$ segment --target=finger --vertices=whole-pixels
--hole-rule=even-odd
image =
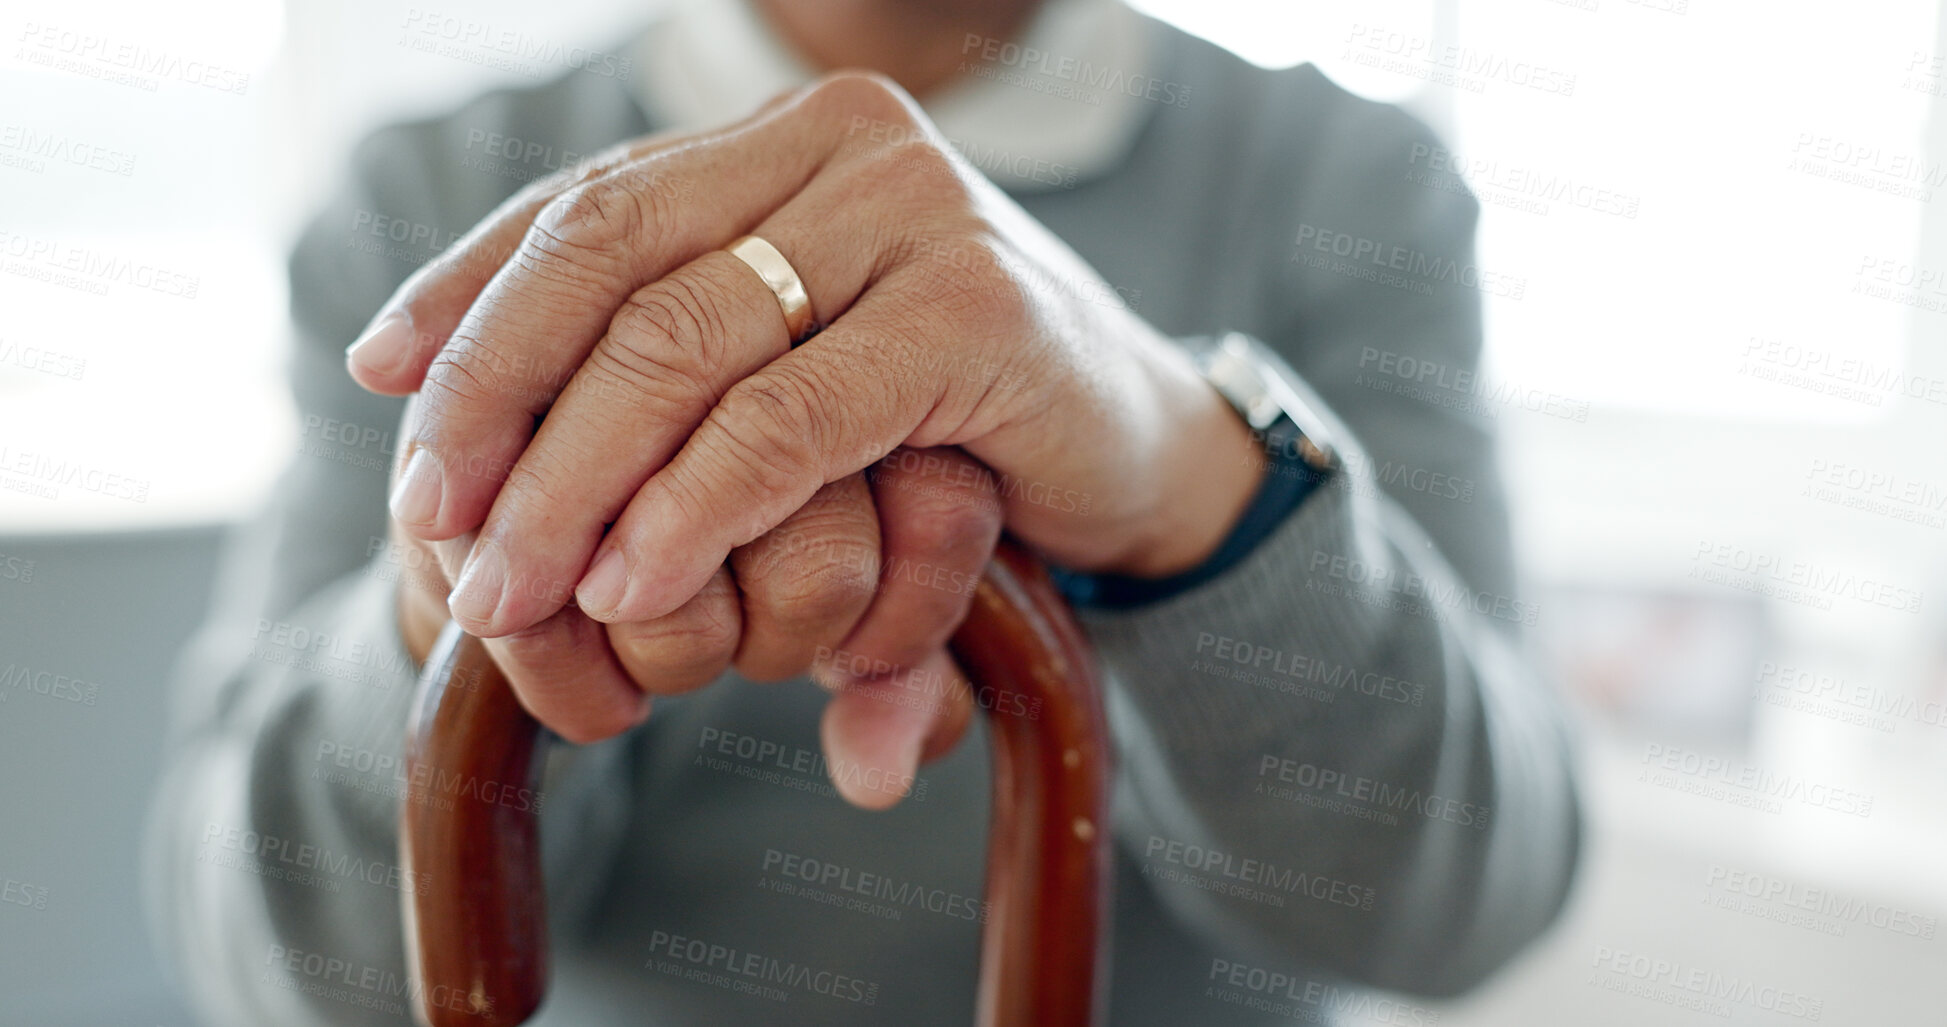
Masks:
[[[442,253],[412,274],[394,293],[347,352],[348,371],[360,386],[382,395],[405,395],[420,388],[426,369],[484,287],[511,256],[537,213],[555,197],[577,184],[605,175],[622,164],[672,143],[672,134],[665,133],[610,149],[575,167],[533,181],[509,198]]]
[[[871,602],[879,573],[880,529],[870,488],[859,474],[826,485],[775,530],[732,553],[730,562],[743,598],[744,631],[734,664],[742,675],[754,681],[782,681],[805,674],[820,651],[828,652],[850,633]]]
[[[975,688],[945,650],[940,661],[945,667],[947,695],[943,705],[938,709],[921,749],[920,762],[924,764],[943,758],[951,752],[965,735],[976,707]],[[919,666],[928,666],[923,659]]]
[[[716,680],[731,665],[743,632],[743,617],[737,584],[728,567],[720,567],[701,591],[670,615],[650,621],[607,625],[608,638],[624,670],[639,688],[651,695],[673,695],[695,690]]]
[[[566,597],[560,583],[591,579],[579,598],[585,611],[606,622],[653,619],[693,594],[668,595],[656,611],[633,614],[601,587],[625,579],[629,547],[616,545],[604,578],[589,563],[608,523],[615,522],[643,484],[665,465],[730,388],[789,351],[791,342],[776,295],[757,273],[730,253],[715,249],[630,295],[514,464],[482,527],[477,567],[467,595],[494,596],[493,583],[551,583],[549,588],[505,588],[495,601],[453,608],[453,615],[472,632],[488,636],[519,628],[551,614]],[[845,216],[859,205],[858,181],[821,178],[760,227],[760,233],[800,267],[815,310],[844,310],[878,274],[892,209],[878,205],[870,215]],[[486,451],[468,450],[462,460],[499,459]]]
[[[450,247],[403,283],[347,352],[348,369],[356,382],[369,390],[386,395],[403,395],[419,389],[428,367],[485,286],[507,262],[541,210],[564,191],[611,174],[626,165],[675,146],[704,143],[768,116],[794,97],[787,91],[768,101],[745,120],[722,129],[686,135],[667,130],[605,150],[569,168],[540,178],[519,190]]]
[[[663,614],[696,590],[729,551],[771,530],[825,484],[863,469],[899,445],[929,446],[954,441],[954,433],[970,430],[966,416],[946,405],[946,385],[941,376],[882,374],[867,369],[918,365],[927,355],[913,333],[909,315],[884,309],[903,301],[875,302],[875,289],[816,339],[774,360],[730,388],[667,465],[642,485],[602,542],[590,575],[577,587],[577,597],[590,616],[604,621],[646,619]]]
[[[647,717],[649,703],[617,664],[601,626],[573,608],[564,608],[559,614],[530,628],[520,636],[485,641],[489,653],[506,674],[518,699],[531,715],[562,738],[579,743],[592,742],[617,734]],[[408,563],[405,570],[412,585],[401,594],[400,601],[448,606],[450,587],[474,541],[473,532],[429,544],[400,536],[395,522],[389,531],[403,552],[418,546],[424,561],[417,566]],[[408,402],[407,421],[418,403],[416,397]],[[444,623],[444,616],[426,616],[428,623]]]
[[[504,637],[486,640],[486,648],[506,674],[520,702],[537,720],[568,741],[584,744],[615,736],[647,718],[651,702],[626,673],[609,644],[605,626],[591,620],[571,606],[542,622]]]
[[[716,401],[720,378],[744,376],[787,348],[775,299],[746,267],[723,267],[728,254],[711,254],[640,291],[615,317],[613,329],[569,384],[536,435],[506,473],[456,591],[451,615],[471,632],[487,638],[518,630],[551,615],[569,600],[605,530],[651,473],[665,463],[681,440]],[[772,324],[771,334],[721,333],[710,326],[725,324]],[[694,593],[685,593],[651,616],[601,618],[612,623],[658,619]]]
[[[438,257],[406,280],[347,353],[348,369],[359,385],[381,394],[402,395],[419,389],[427,368],[483,288],[505,264],[541,209],[566,190],[605,176],[628,163],[674,146],[703,143],[770,115],[796,95],[788,91],[768,101],[744,121],[719,130],[685,135],[666,130],[604,151],[570,168],[544,177],[524,187]]]
[[[503,478],[491,472],[512,466],[533,433],[533,420],[554,401],[555,385],[581,366],[623,302],[637,289],[745,232],[802,189],[843,137],[830,129],[831,116],[794,116],[800,109],[823,110],[833,103],[810,89],[708,144],[675,146],[624,164],[603,177],[569,188],[540,208],[503,269],[487,284],[427,370],[422,387],[429,397],[427,416],[406,446],[435,454],[395,492],[395,512],[414,533],[431,540],[474,528],[484,519]],[[459,473],[470,466],[488,470],[484,476]]]
[[[820,655],[820,681],[832,686],[846,680],[867,680],[915,667],[921,659],[942,648],[967,615],[982,572],[997,543],[1003,523],[994,476],[979,463],[953,447],[916,450],[901,447],[868,470],[884,553],[876,595],[859,624],[837,649]]]
[[[887,809],[910,793],[922,755],[943,753],[963,733],[971,705],[966,681],[943,649],[923,659],[914,671],[843,687],[832,697],[821,719],[821,738],[834,786],[846,800],[864,809]]]

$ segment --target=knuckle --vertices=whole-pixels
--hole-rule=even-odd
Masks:
[[[846,116],[859,115],[871,118],[916,122],[915,103],[907,92],[888,76],[874,71],[847,70],[828,74],[816,82],[807,97],[807,104],[818,112]]]
[[[848,517],[800,515],[789,528],[771,533],[764,544],[739,559],[738,574],[769,620],[789,629],[817,630],[855,618],[869,602],[878,582],[880,561],[876,535],[870,535]]]
[[[919,139],[872,149],[848,166],[849,185],[856,195],[888,210],[896,216],[888,221],[888,235],[895,241],[907,236],[924,237],[928,217],[939,209],[954,209],[968,202],[953,156],[931,140]]]
[[[667,225],[679,209],[675,202],[683,195],[683,187],[669,169],[666,162],[654,156],[616,164],[607,174],[610,180],[627,188],[651,215],[650,224]]]
[[[624,631],[611,627],[611,637],[630,665],[687,682],[727,666],[734,655],[741,635],[741,626],[728,604],[715,602],[690,603],[675,613],[657,620],[630,626]],[[645,680],[642,685],[654,691],[658,682]]]
[[[501,637],[499,641],[505,648],[509,658],[517,665],[544,671],[572,654],[574,650],[573,640],[569,633],[562,631],[552,618]]]
[[[768,493],[790,491],[818,471],[817,440],[826,437],[809,387],[796,374],[769,372],[749,377],[731,389],[715,411],[728,444],[724,453],[752,489]]]
[[[665,354],[646,348],[605,340],[591,352],[581,372],[588,380],[588,387],[604,396],[625,396],[632,402],[627,414],[635,418],[658,411],[686,411],[698,402],[697,398],[702,389],[693,372],[665,359]]]
[[[455,333],[454,341],[433,358],[423,379],[416,411],[416,433],[422,437],[439,435],[458,418],[465,419],[467,412],[491,409],[508,402],[529,405],[531,398],[501,371],[492,352],[473,340]]]
[[[647,226],[648,220],[641,197],[623,186],[603,178],[579,184],[561,193],[543,207],[534,220],[530,237],[548,255],[580,260],[605,258]]]
[[[666,411],[688,429],[716,397],[720,388],[716,383],[729,346],[721,304],[711,286],[677,280],[666,280],[633,293],[613,317],[609,329],[585,362],[588,386],[607,394],[611,388],[631,401],[634,413]]]
[[[816,378],[792,366],[774,364],[740,382],[726,395],[724,405],[736,421],[777,444],[781,455],[800,459],[794,461],[802,465],[810,465],[810,450],[816,441],[830,437],[829,408],[822,398],[828,392]]]
[[[602,639],[598,626],[566,611],[534,625],[498,638],[495,643],[502,648],[495,655],[524,705],[543,723],[569,741],[582,745],[610,737],[628,728],[634,719],[626,704],[616,704],[588,691],[589,645]]]
[[[689,366],[679,339],[681,315],[657,300],[632,297],[612,321],[610,330],[591,352],[586,362],[586,370],[610,383],[624,387],[627,395],[677,399],[697,392],[700,384],[695,368]]]
[[[943,145],[931,141],[911,146],[901,160],[910,170],[918,173],[912,176],[916,183],[914,205],[929,212],[937,210],[961,210],[972,206],[976,201],[966,179],[967,167],[958,155]]]
[[[632,143],[625,142],[615,144],[585,158],[563,171],[572,183],[579,184],[594,182],[626,166],[633,158],[634,151]]]
[[[964,160],[930,126],[910,124],[907,120],[886,120],[859,113],[846,117],[847,144],[843,152],[847,187],[858,202],[868,202],[888,212],[884,223],[892,240],[931,236],[939,213],[972,209],[976,201]]]
[[[580,502],[567,494],[560,486],[561,478],[560,469],[553,458],[536,447],[507,469],[502,489],[513,502],[504,509],[511,511],[527,509],[550,510],[571,509]],[[497,500],[505,504],[509,500]]]
[[[1020,264],[1007,258],[990,229],[952,219],[938,224],[907,243],[903,264],[913,276],[906,283],[915,295],[915,305],[961,323],[991,327],[1020,325],[1029,314],[1029,299]]]
[[[553,171],[532,181],[517,192],[509,204],[538,203],[543,210],[547,207],[547,203],[576,188],[594,183],[608,176],[624,165],[628,157],[626,143],[618,145]]]
[[[824,554],[801,560],[784,560],[767,590],[769,619],[789,633],[842,633],[865,608],[876,584],[876,559],[866,560],[860,544],[841,545]],[[863,571],[869,562],[874,573],[868,575]]]
[[[964,200],[969,198],[960,187],[960,170],[954,154],[945,142],[928,134],[911,136],[888,148],[899,158],[887,163],[892,167],[900,169],[923,182],[927,197],[936,201],[945,198]],[[951,209],[959,204],[936,204]]]
[[[984,500],[985,494],[968,490],[953,490],[938,498],[933,499],[911,527],[914,550],[926,557],[974,566],[983,561],[994,544],[1002,524],[1001,512]]]
[[[725,474],[721,481],[734,482],[751,506],[769,497],[787,493],[797,487],[809,464],[809,458],[788,443],[774,446],[751,438],[740,431],[728,431],[722,434],[723,445],[713,452],[715,461],[725,466],[709,468],[709,474]]]
[[[725,298],[717,286],[694,276],[679,273],[633,293],[611,321],[610,334],[619,344],[656,356],[660,365],[676,363],[669,358],[679,357],[692,367],[692,373],[702,376],[723,364],[728,343]]]
[[[490,373],[480,360],[465,347],[450,347],[436,356],[426,372],[424,392],[433,393],[421,399],[421,420],[436,420],[444,411],[444,402],[477,403],[491,399],[498,391],[491,382]]]
[[[948,281],[946,301],[954,304],[978,323],[993,325],[1019,325],[1030,319],[1030,305],[1026,282],[1021,279],[1019,265],[1009,261],[994,246],[982,243],[970,247],[971,274]]]

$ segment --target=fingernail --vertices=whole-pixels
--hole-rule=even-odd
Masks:
[[[347,349],[347,363],[369,373],[388,376],[402,369],[411,355],[412,332],[410,324],[402,314],[394,313],[386,316],[373,325]]]
[[[389,507],[394,517],[404,524],[422,527],[431,525],[437,517],[443,493],[443,472],[435,455],[428,449],[420,448],[413,454],[389,501]]]
[[[619,549],[611,549],[598,558],[576,589],[577,601],[583,611],[592,615],[610,615],[620,607],[627,590],[627,571],[626,562]]]
[[[835,787],[848,802],[865,809],[884,809],[896,804],[907,795],[916,778],[923,742],[923,731],[907,730],[906,736],[893,739],[890,745],[874,745],[855,738],[850,745],[842,743],[830,747],[828,769]],[[868,783],[876,778],[880,783],[876,785]]]
[[[449,611],[463,626],[488,628],[501,604],[508,574],[507,562],[499,546],[489,544],[475,547],[449,597]]]
[[[903,781],[912,780],[917,773],[921,754],[923,750],[927,728],[922,728],[901,741],[900,746],[891,754],[891,765],[888,769],[893,773],[895,780]]]
[[[454,581],[458,579],[477,540],[479,532],[474,529],[452,539],[433,541],[431,547],[440,565],[440,570],[445,580]]]

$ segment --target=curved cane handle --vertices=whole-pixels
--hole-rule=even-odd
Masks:
[[[539,775],[541,727],[519,703],[510,685],[481,642],[450,622],[441,634],[422,671],[405,742],[408,787],[401,814],[400,863],[414,887],[402,896],[411,997],[417,1019],[430,1027],[515,1025],[525,1022],[544,998],[547,980],[546,912],[540,859],[538,810],[499,803],[501,791],[533,788]]]
[[[1085,639],[1043,568],[1015,544],[1004,541],[979,584],[971,612],[952,640],[953,653],[975,687],[977,703],[988,715],[993,756],[993,796],[987,876],[988,919],[983,936],[976,1023],[982,1027],[1094,1027],[1105,1009],[1103,957],[1111,884],[1108,814],[1111,757],[1095,667]],[[546,991],[546,928],[538,845],[538,812],[493,801],[507,788],[532,787],[539,730],[479,641],[449,624],[425,667],[405,748],[411,787],[402,813],[401,860],[415,886],[404,901],[415,1014],[430,1027],[487,1027],[524,1023]]]

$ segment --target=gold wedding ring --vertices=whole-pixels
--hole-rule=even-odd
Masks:
[[[756,235],[746,235],[727,247],[728,252],[752,269],[775,294],[783,314],[791,345],[796,346],[808,334],[813,322],[811,306],[804,284],[790,263],[771,243]]]

